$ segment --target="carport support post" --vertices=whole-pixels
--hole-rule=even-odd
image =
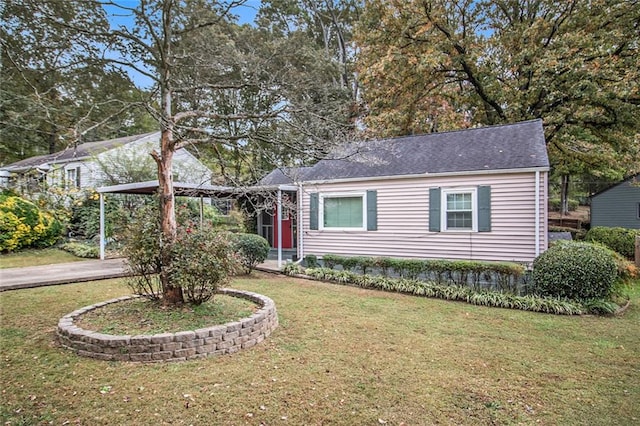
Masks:
[[[282,263],[282,190],[278,187],[277,196],[277,217],[278,231],[277,235],[278,249],[278,269],[281,269]]]
[[[100,253],[100,259],[103,260],[105,259],[105,215],[104,196],[101,192],[99,195],[100,207],[100,245],[99,249]]]

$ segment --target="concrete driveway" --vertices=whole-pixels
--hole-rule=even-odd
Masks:
[[[116,259],[98,260],[91,260],[31,267],[0,269],[0,291],[80,282],[122,277],[126,275],[125,268],[125,260],[121,258]]]

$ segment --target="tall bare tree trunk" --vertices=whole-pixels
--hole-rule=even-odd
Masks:
[[[569,175],[567,174],[562,176],[561,185],[561,205],[560,209],[561,211],[561,215],[564,216],[569,214],[569,203],[568,199],[569,191]]]
[[[176,239],[177,233],[177,226],[175,214],[175,202],[172,171],[172,161],[175,150],[174,121],[172,105],[171,64],[171,54],[172,32],[171,23],[173,2],[164,0],[162,10],[163,39],[160,48],[160,55],[163,59],[158,66],[161,103],[161,137],[160,156],[156,152],[152,153],[158,167],[161,229],[162,238],[161,251],[161,265],[160,278],[163,294],[163,303],[170,305],[180,304],[184,301],[182,288],[171,282],[169,273],[172,268],[173,261],[171,248]]]
[[[169,274],[173,260],[171,253],[171,246],[176,239],[177,231],[177,225],[175,217],[175,200],[173,188],[172,164],[173,154],[174,154],[172,137],[170,129],[163,129],[161,136],[161,155],[158,162],[158,169],[160,208],[162,238],[161,251],[162,268],[160,272],[160,280],[163,292],[163,303],[170,305],[174,305],[182,303],[184,301],[181,287],[173,285],[170,279]]]

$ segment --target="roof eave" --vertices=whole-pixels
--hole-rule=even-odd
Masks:
[[[538,167],[507,169],[476,170],[470,171],[445,172],[435,173],[409,174],[403,175],[379,176],[358,177],[348,178],[316,180],[302,181],[303,184],[308,185],[332,183],[342,183],[383,180],[393,180],[419,178],[432,177],[455,176],[485,175],[502,174],[530,173],[535,172],[548,172],[551,168],[547,166],[540,166]]]

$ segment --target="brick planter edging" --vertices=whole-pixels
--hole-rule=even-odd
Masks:
[[[74,320],[87,312],[106,305],[140,297],[138,296],[125,296],[99,303],[76,310],[62,317],[58,322],[57,335],[62,346],[72,350],[79,355],[102,360],[142,362],[170,362],[196,359],[234,353],[262,342],[278,325],[278,318],[275,304],[272,299],[256,293],[231,289],[221,289],[216,293],[249,300],[259,305],[260,309],[250,316],[234,322],[195,330],[151,335],[109,335],[83,329],[74,325]]]

